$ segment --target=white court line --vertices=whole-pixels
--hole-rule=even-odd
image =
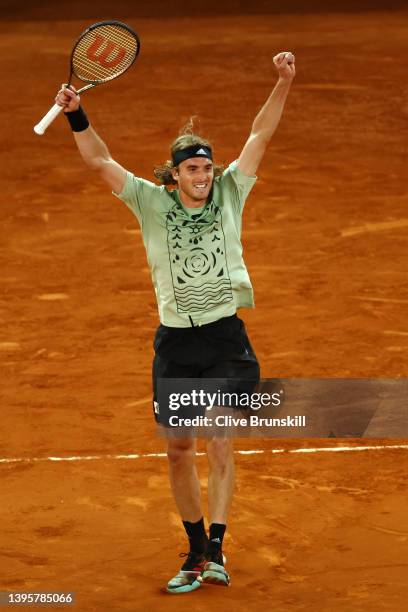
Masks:
[[[58,457],[52,456],[44,457],[22,458],[0,458],[0,463],[22,463],[49,462],[91,461],[111,459],[117,460],[120,459],[130,460],[148,458],[154,457],[159,458],[166,457],[168,453],[144,453],[140,454],[112,455],[111,454],[101,455]],[[334,452],[355,452],[371,450],[408,449],[408,444],[406,445],[379,445],[375,446],[333,447],[301,448],[294,449],[244,450],[237,450],[233,452],[236,454],[247,455],[262,454],[299,453]],[[199,451],[196,455],[201,456],[207,454]]]

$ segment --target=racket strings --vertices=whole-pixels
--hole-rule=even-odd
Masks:
[[[115,24],[108,24],[94,28],[85,34],[78,42],[74,50],[72,58],[72,71],[80,79],[87,82],[100,83],[113,79],[127,70],[133,62],[139,51],[139,41],[133,33],[125,28]]]

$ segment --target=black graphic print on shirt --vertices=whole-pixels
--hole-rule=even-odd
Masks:
[[[168,250],[174,291],[178,313],[185,313],[202,312],[233,300],[231,284],[227,264],[224,232],[222,225],[222,218],[219,207],[212,202],[207,205],[203,211],[189,217],[180,204],[176,201],[167,214],[166,219]]]

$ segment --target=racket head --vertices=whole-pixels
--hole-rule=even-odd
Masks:
[[[111,80],[121,75],[131,67],[140,52],[140,40],[136,32],[126,24],[115,20],[100,22],[93,24],[82,33],[75,44],[70,58],[71,71],[79,80],[92,85],[97,85]]]

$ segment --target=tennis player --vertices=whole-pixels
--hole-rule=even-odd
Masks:
[[[115,195],[127,204],[139,221],[157,298],[160,322],[154,341],[155,355],[153,365],[154,414],[160,424],[160,406],[157,400],[157,380],[169,378],[233,378],[254,380],[259,378],[259,366],[242,321],[235,314],[239,307],[254,307],[252,286],[242,256],[241,221],[244,203],[256,180],[256,172],[272,136],[278,126],[295,72],[295,58],[291,52],[281,52],[272,59],[279,75],[275,87],[254,120],[251,132],[239,157],[224,170],[214,163],[212,147],[208,141],[187,130],[174,141],[171,148],[171,160],[154,169],[161,186],[137,177],[126,170],[112,158],[106,146],[89,123],[75,90],[63,88],[57,93],[56,102],[63,107],[71,126],[80,154],[90,169],[95,170],[110,187]],[[169,475],[172,490],[189,542],[189,552],[180,554],[186,558],[180,570],[168,583],[167,591],[171,593],[185,593],[200,587],[203,582],[226,585],[230,583],[222,547],[234,485],[234,467],[232,437],[213,436],[206,441],[209,464],[208,492],[209,506],[209,534],[206,533],[200,499],[200,486],[195,463],[196,441],[193,437],[169,437],[168,442]],[[167,189],[172,184],[176,189]]]

